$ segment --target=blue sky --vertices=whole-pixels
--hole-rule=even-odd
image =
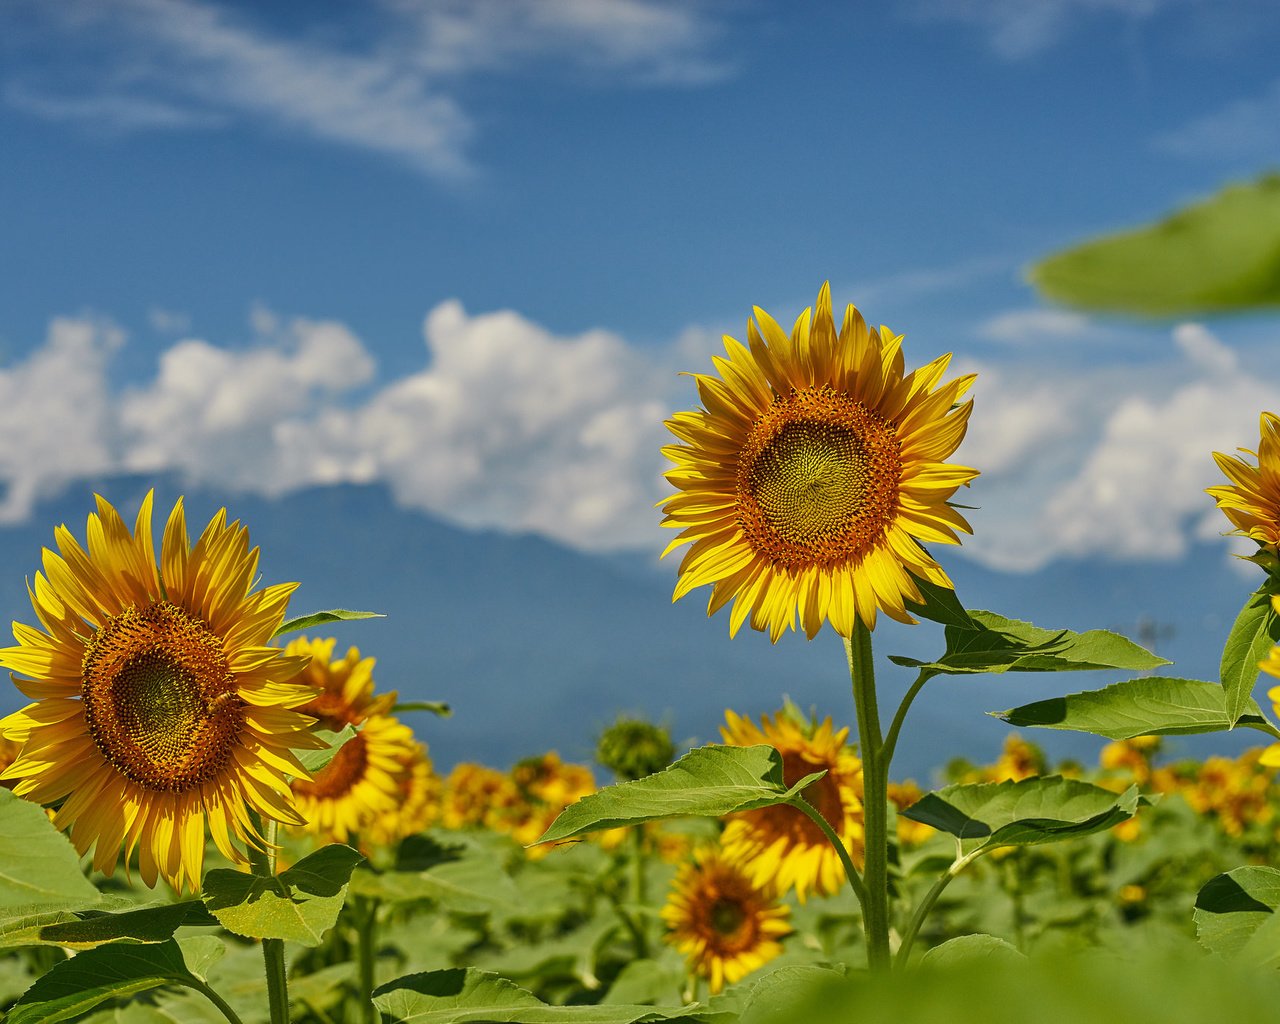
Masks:
[[[695,399],[683,369],[705,370],[724,330],[739,336],[753,303],[789,323],[830,278],[835,298],[906,334],[909,364],[954,350],[957,367],[981,372],[970,436],[958,457],[984,471],[973,492],[975,537],[961,554],[1009,571],[1034,571],[1060,558],[1173,559],[1225,527],[1200,489],[1217,480],[1208,452],[1255,444],[1259,410],[1280,407],[1275,316],[1141,324],[1087,317],[1041,304],[1020,278],[1028,262],[1096,232],[1128,226],[1280,163],[1280,17],[1269,0],[907,0],[895,4],[672,2],[660,0],[378,0],[367,5],[230,3],[213,0],[0,0],[0,482],[0,522],[22,522],[35,500],[89,474],[173,472],[201,486],[274,495],[319,482],[384,482],[402,503],[469,525],[538,532],[585,551],[660,547],[653,502],[664,495],[661,419]]]

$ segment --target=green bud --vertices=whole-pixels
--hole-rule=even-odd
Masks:
[[[631,781],[645,777],[667,767],[674,759],[675,750],[669,731],[665,728],[640,719],[622,717],[604,731],[597,744],[596,759],[603,766],[613,771],[620,781]]]

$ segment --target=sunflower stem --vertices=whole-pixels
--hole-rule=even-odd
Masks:
[[[863,919],[868,951],[868,965],[872,971],[883,971],[890,967],[888,895],[887,768],[883,758],[884,748],[876,696],[871,632],[859,616],[855,615],[853,629],[845,641],[858,726],[860,751],[863,763],[865,850]]]
[[[645,838],[642,824],[631,828],[631,858],[630,899],[634,924],[633,931],[637,959],[645,959],[649,956],[644,909],[646,905],[645,866]]]
[[[881,752],[881,760],[887,775],[901,730],[907,713],[918,694],[929,680],[934,677],[934,673],[922,670],[901,701],[885,737]]]
[[[378,901],[357,896],[353,907],[356,917],[358,965],[360,997],[365,1024],[378,1024],[381,1016],[371,997],[375,986],[375,956]]]
[[[916,908],[903,936],[902,941],[895,958],[895,966],[902,969],[907,963],[912,947],[920,929],[942,892],[965,867],[984,852],[981,848],[967,855],[958,857],[937,880]]]
[[[864,916],[866,912],[866,893],[862,879],[840,837],[819,811],[800,794],[789,804],[804,813],[820,828],[837,853],[844,867],[847,878]]]
[[[197,981],[196,983],[187,982],[188,986],[199,992],[212,1002],[228,1021],[232,1024],[243,1024],[241,1019],[227,1002],[211,987],[205,983]]]
[[[283,939],[263,939],[262,944],[271,1024],[289,1024],[289,1003]],[[254,873],[264,878],[271,879],[275,877],[278,823],[271,818],[264,823],[252,809],[247,809],[255,831],[263,838],[263,848],[258,848],[252,843],[248,844],[249,860]]]

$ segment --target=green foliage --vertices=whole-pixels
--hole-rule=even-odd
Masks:
[[[782,756],[772,747],[764,744],[747,747],[708,745],[691,751],[665,770],[643,779],[608,787],[571,805],[558,816],[538,842],[560,841],[594,831],[679,816],[694,815],[717,817],[736,812],[790,802],[826,772],[812,773],[788,788],[783,781]]]
[[[1048,298],[1086,309],[1161,316],[1182,316],[1280,306],[1280,175],[1269,174],[1252,183],[1233,185],[1207,200],[1189,206],[1152,225],[1091,241],[1055,254],[1031,268],[1029,278]]]
[[[1266,658],[1274,644],[1280,640],[1280,618],[1274,612],[1271,601],[1272,595],[1280,591],[1280,581],[1270,577],[1246,602],[1231,629],[1222,654],[1220,672],[1222,686],[1226,696],[1226,711],[1230,719],[1228,727],[1234,724],[1253,707],[1252,693],[1259,674],[1259,662]]]
[[[325,745],[317,749],[306,749],[299,751],[297,756],[304,767],[314,775],[319,772],[331,762],[343,745],[356,735],[355,729],[348,724],[341,730],[336,732],[317,728],[313,733]]]
[[[996,962],[1022,961],[1027,959],[1018,949],[1006,940],[987,934],[975,933],[951,938],[927,951],[921,960],[921,965],[933,968],[967,967],[978,961],[990,959]]]
[[[1280,919],[1276,912],[1280,905],[1280,869],[1261,866],[1243,866],[1215,877],[1200,890],[1196,900],[1194,916],[1199,940],[1210,951],[1229,957],[1234,957],[1254,966],[1274,968],[1280,964]]]
[[[380,899],[392,904],[429,900],[445,908],[464,913],[484,913],[498,906],[510,906],[520,901],[520,893],[500,861],[483,848],[461,844],[446,846],[427,836],[415,836],[406,842],[409,851],[402,850],[396,870],[376,873],[366,868],[357,869],[351,877],[351,890],[354,894]]]
[[[452,717],[452,708],[447,702],[435,701],[408,701],[404,702],[397,702],[391,709],[392,714],[402,714],[410,712],[427,712],[443,718]]]
[[[1009,671],[1068,671],[1110,669],[1146,671],[1168,662],[1118,634],[1102,630],[1079,633],[1068,630],[1049,630],[986,611],[968,611],[970,626],[948,625],[945,630],[946,652],[935,661],[927,662],[900,656],[890,656],[892,663],[934,674],[1002,673]]]
[[[342,621],[362,620],[371,618],[386,617],[384,613],[339,609],[330,609],[307,614],[284,621],[273,635],[273,639],[291,633],[307,630],[317,626]]]
[[[1142,799],[1134,786],[1120,794],[1080,781],[1052,775],[1016,781],[952,786],[927,794],[900,814],[904,817],[933,826],[960,839],[966,853],[1011,845],[1033,845],[1080,837],[1109,828],[1133,816]]]
[[[335,922],[344,902],[347,884],[353,870],[364,858],[350,847],[334,844],[322,848],[273,878],[225,869],[213,869],[205,876],[203,897],[206,907],[229,932],[249,938],[285,939],[310,946],[318,945],[324,934]]]
[[[1228,709],[1229,695],[1223,687],[1209,681],[1159,677],[1143,677],[1117,683],[1096,691],[1087,691],[1039,701],[1006,711],[991,713],[1013,726],[1034,726],[1094,733],[1114,740],[1127,739],[1143,735],[1175,735],[1224,731],[1237,722],[1248,726],[1262,725],[1265,721],[1257,704],[1249,697],[1242,714],[1235,716]]]
[[[84,876],[79,866],[79,860],[68,838],[56,830],[41,807],[15,796],[8,790],[0,789],[0,919],[24,915],[37,910],[77,910],[92,906],[101,899],[99,892]]]
[[[620,781],[634,781],[659,771],[671,764],[675,754],[675,748],[668,729],[643,720],[624,716],[603,731],[596,745],[596,760],[614,773]]]

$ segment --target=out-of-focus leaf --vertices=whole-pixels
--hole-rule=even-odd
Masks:
[[[1229,957],[1237,957],[1253,965],[1273,967],[1280,963],[1280,916],[1276,912],[1280,905],[1280,869],[1264,866],[1243,866],[1215,877],[1202,887],[1196,899],[1194,915],[1199,942],[1212,952]]]
[[[39,911],[84,909],[101,902],[101,894],[85,877],[79,866],[79,859],[69,840],[55,829],[41,806],[15,796],[8,790],[0,789],[0,918],[8,917],[11,911],[26,914]]]

